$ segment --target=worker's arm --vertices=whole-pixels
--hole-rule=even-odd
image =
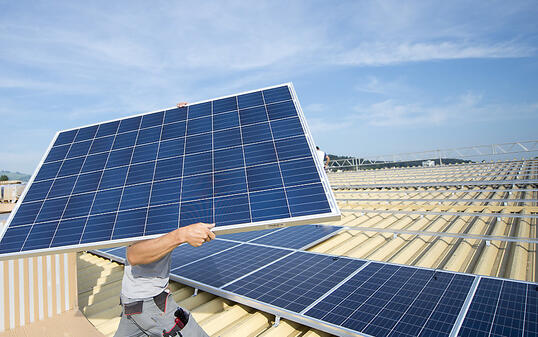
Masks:
[[[325,167],[328,167],[328,165],[330,161],[330,158],[327,154],[326,157]]]
[[[127,248],[127,259],[130,265],[147,264],[159,260],[174,249],[179,245],[186,242],[195,247],[201,246],[205,242],[207,242],[215,238],[215,234],[210,229],[214,227],[214,224],[197,223],[177,229],[162,236],[154,239],[145,240],[134,243]]]

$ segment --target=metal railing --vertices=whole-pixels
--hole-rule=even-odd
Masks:
[[[524,154],[529,158],[538,155],[538,140],[530,141],[484,145],[446,149],[442,149],[420,152],[415,152],[385,155],[368,156],[367,158],[357,158],[353,157],[343,159],[331,160],[329,164],[329,169],[333,171],[341,169],[349,170],[350,169],[356,170],[375,167],[386,166],[389,164],[401,164],[422,161],[433,160],[437,164],[443,165],[448,159],[468,160],[495,160],[501,158],[508,159],[507,156],[518,154]]]

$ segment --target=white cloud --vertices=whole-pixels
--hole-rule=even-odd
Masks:
[[[358,91],[366,93],[375,94],[394,97],[395,96],[400,96],[404,95],[408,96],[412,94],[415,95],[417,90],[404,82],[402,79],[388,80],[382,79],[378,77],[374,76],[369,76],[366,78],[360,79],[354,88]]]
[[[385,127],[422,126],[464,123],[475,123],[493,121],[497,122],[505,120],[523,120],[538,117],[538,103],[520,104],[504,104],[483,102],[483,95],[467,92],[456,98],[451,102],[444,102],[438,105],[419,102],[415,103],[401,102],[391,99],[364,106],[360,105],[355,107],[356,113],[347,116],[351,120],[365,122],[371,126]]]
[[[337,120],[337,121],[326,118],[308,118],[308,124],[311,132],[315,134],[331,133],[336,131],[350,127],[352,125],[348,121],[344,120]]]
[[[327,110],[327,106],[324,104],[317,103],[313,103],[303,107],[303,110],[306,114],[311,113],[319,113],[323,112]]]
[[[359,66],[378,66],[396,64],[407,62],[414,62],[434,60],[461,59],[476,58],[503,58],[526,57],[536,54],[536,48],[519,45],[515,43],[504,43],[492,44],[478,43],[474,44],[466,42],[451,42],[447,41],[438,43],[418,42],[381,42],[363,43],[353,48],[342,51],[334,56],[330,61],[337,64]]]

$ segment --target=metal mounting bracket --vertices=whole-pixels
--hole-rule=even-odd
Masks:
[[[279,327],[277,326],[281,323],[280,322],[281,317],[277,315],[275,315],[275,321],[273,325],[273,327]]]

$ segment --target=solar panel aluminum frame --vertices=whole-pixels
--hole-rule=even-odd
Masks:
[[[288,87],[293,102],[318,173],[330,208],[332,212],[321,214],[291,217],[286,219],[267,220],[237,225],[228,225],[216,227],[212,230],[220,235],[253,230],[259,230],[334,221],[339,221],[342,217],[322,163],[317,160],[315,144],[292,83],[290,82],[243,92],[190,103],[188,106],[265,90],[284,86]],[[153,234],[153,235],[111,240],[49,248],[43,248],[27,251],[0,254],[0,261],[15,258],[54,254],[59,252],[82,251],[92,249],[107,248],[125,245],[141,240],[156,238],[164,234]],[[3,238],[12,220],[20,206],[60,133],[135,117],[173,109],[177,107],[169,107],[163,109],[132,115],[101,122],[58,131],[52,140],[11,213],[4,226],[0,231],[0,240]]]

